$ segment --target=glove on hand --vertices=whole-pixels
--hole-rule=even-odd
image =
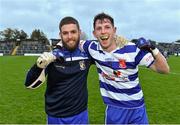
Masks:
[[[50,63],[54,61],[55,61],[56,57],[50,52],[44,52],[37,60],[37,66],[40,68],[44,68]]]
[[[147,40],[142,37],[138,39],[136,44],[138,48],[143,49],[141,50],[146,50],[150,52],[152,52],[153,49],[154,51],[155,47],[155,46],[151,44],[149,40]]]
[[[138,39],[137,38],[136,46],[142,50],[146,50],[152,53],[154,57],[155,56],[157,55],[159,51],[155,46],[151,44],[149,40],[147,40],[142,37]]]

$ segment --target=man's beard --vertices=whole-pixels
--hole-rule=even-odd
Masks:
[[[76,40],[74,46],[70,46],[65,42],[62,40],[62,43],[64,47],[68,50],[72,52],[73,51],[77,49],[75,48],[77,48],[79,44],[80,38],[78,38],[77,42]]]

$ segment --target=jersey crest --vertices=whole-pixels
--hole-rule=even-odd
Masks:
[[[85,62],[83,61],[79,61],[80,69],[81,70],[85,70],[86,68]]]
[[[126,68],[127,66],[126,65],[126,61],[123,59],[119,59],[119,67],[122,68]]]

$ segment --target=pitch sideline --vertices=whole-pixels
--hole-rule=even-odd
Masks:
[[[180,73],[178,72],[171,72],[168,74],[179,75],[180,75]],[[140,67],[139,68],[148,70],[148,68]]]

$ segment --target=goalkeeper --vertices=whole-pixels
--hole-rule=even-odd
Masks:
[[[61,20],[59,25],[60,33],[59,33],[62,40],[62,46],[59,46],[60,43],[58,43],[56,48],[51,52],[44,52],[37,60],[37,61],[28,72],[26,77],[25,86],[30,89],[35,89],[39,87],[45,80],[45,76],[47,76],[47,85],[45,95],[45,110],[47,114],[47,123],[50,124],[88,124],[88,118],[87,103],[88,99],[87,84],[87,77],[90,66],[92,62],[88,54],[81,51],[78,47],[80,39],[80,30],[78,21],[72,17],[66,17]]]

